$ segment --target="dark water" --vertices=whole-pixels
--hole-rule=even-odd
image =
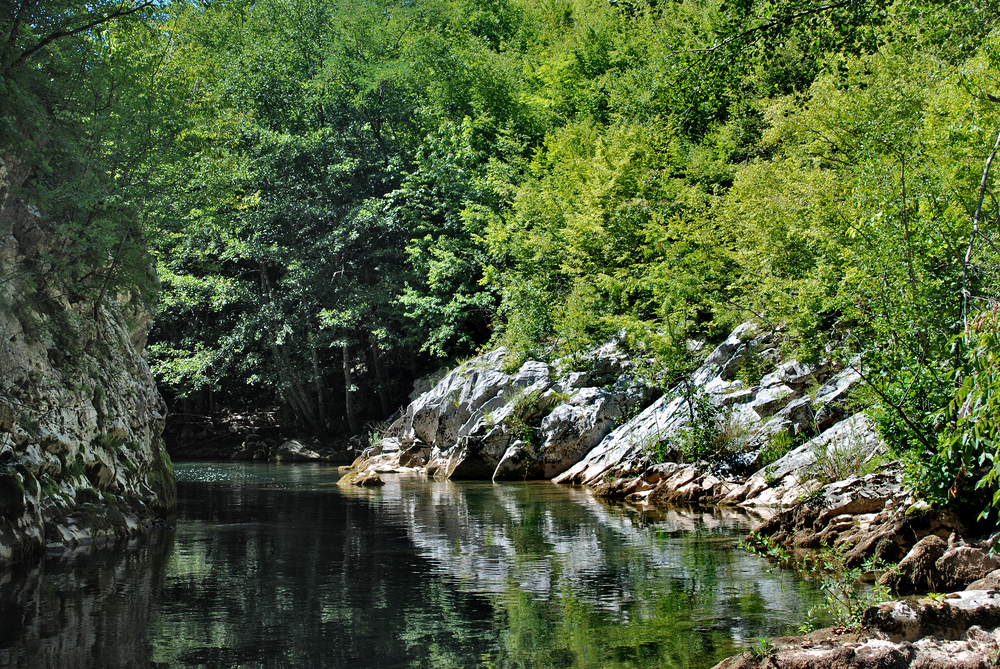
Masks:
[[[422,478],[389,477],[382,489],[339,488],[335,468],[307,465],[185,463],[177,466],[179,503],[177,530],[160,541],[124,552],[84,554],[70,560],[47,560],[28,572],[0,576],[0,666],[49,667],[705,667],[751,644],[757,636],[781,634],[801,622],[821,598],[815,586],[735,548],[751,521],[728,511],[667,511],[651,516],[596,500],[585,490],[544,483],[507,484],[432,482]]]

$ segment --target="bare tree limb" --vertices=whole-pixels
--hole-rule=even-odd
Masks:
[[[998,133],[997,139],[991,152],[986,160],[982,174],[977,207],[973,216],[973,228],[963,263],[962,287],[963,299],[963,324],[968,327],[968,303],[970,295],[968,288],[968,274],[976,239],[980,235],[979,224],[987,188],[988,175],[994,158],[1000,148],[1000,133]]]

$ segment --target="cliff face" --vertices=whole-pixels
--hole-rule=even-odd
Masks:
[[[107,296],[98,304],[83,300],[73,302],[72,291],[62,284],[49,254],[58,250],[59,239],[48,230],[39,212],[10,193],[10,185],[20,183],[27,175],[16,161],[0,156],[0,563],[16,561],[47,548],[49,553],[80,545],[109,543],[136,535],[172,512],[176,501],[173,470],[161,437],[166,407],[157,391],[142,352],[149,323],[148,309],[133,298]]]

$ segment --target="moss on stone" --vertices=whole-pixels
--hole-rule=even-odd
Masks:
[[[162,439],[158,439],[154,446],[154,457],[151,469],[146,474],[146,484],[157,496],[163,511],[173,511],[176,505],[176,484],[173,464],[163,445]]]
[[[102,502],[102,497],[98,490],[88,487],[82,487],[76,490],[76,501],[80,504],[88,504],[86,503],[98,504]]]
[[[78,455],[74,461],[66,466],[64,470],[64,476],[69,477],[78,477],[84,475],[85,471],[85,465],[82,456]]]

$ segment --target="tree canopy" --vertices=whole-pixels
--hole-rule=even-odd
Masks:
[[[994,467],[997,381],[981,360],[993,356],[1000,241],[991,157],[1000,131],[1000,29],[996,3],[966,0],[816,2],[809,0],[545,0],[293,0],[70,3],[20,0],[0,18],[1,142],[32,171],[21,190],[66,241],[48,257],[88,296],[131,291],[155,302],[158,314],[148,350],[155,372],[171,400],[279,403],[301,429],[315,433],[359,433],[403,404],[415,377],[488,346],[507,345],[516,356],[570,356],[616,335],[672,370],[682,370],[686,339],[714,339],[748,317],[784,332],[785,345],[807,359],[839,356],[863,375],[867,404],[890,446],[910,458],[928,496],[943,500],[998,490]]]

